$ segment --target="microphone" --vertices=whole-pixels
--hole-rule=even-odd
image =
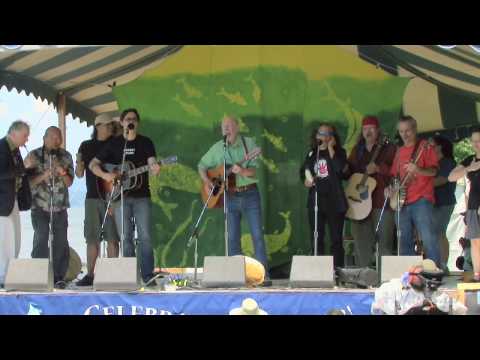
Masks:
[[[59,155],[59,153],[58,149],[54,149],[50,150],[50,155],[52,155],[54,157]]]
[[[125,130],[127,134],[128,134],[130,130],[134,130],[135,129],[135,125],[131,123],[129,124],[128,125],[126,130]]]

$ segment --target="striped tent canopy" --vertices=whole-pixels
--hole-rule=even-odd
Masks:
[[[404,99],[403,112],[417,118],[421,132],[428,134],[436,132],[442,133],[453,139],[457,139],[467,136],[471,127],[480,123],[480,54],[478,45],[457,45],[448,49],[444,46],[434,45],[353,45],[342,47],[354,53],[364,60],[396,76],[408,77],[412,79],[407,87]]]
[[[42,46],[38,45],[26,45],[9,50],[6,46],[0,46],[0,87],[5,86],[9,91],[14,88],[19,92],[24,91],[58,106],[59,93],[65,95],[66,107],[66,113],[92,124],[96,115],[100,113],[108,113],[113,116],[118,116],[118,107],[117,102],[112,92],[113,87],[127,83],[139,77],[146,70],[156,66],[167,57],[179,50],[182,46],[170,45],[98,45],[93,46],[65,45]]]

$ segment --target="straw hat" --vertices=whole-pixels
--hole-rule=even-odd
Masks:
[[[269,315],[264,310],[260,309],[256,301],[250,298],[246,298],[242,303],[242,307],[232,309],[229,313],[229,315]]]
[[[433,260],[429,259],[424,259],[422,262],[423,271],[431,273],[439,272],[443,271],[442,270],[438,268]]]
[[[96,117],[94,123],[95,126],[103,124],[108,124],[114,122],[113,118],[109,115],[104,113],[105,114],[101,114]]]
[[[245,270],[246,280],[247,286],[256,286],[260,285],[264,282],[265,278],[265,267],[257,260],[251,257],[245,256]]]

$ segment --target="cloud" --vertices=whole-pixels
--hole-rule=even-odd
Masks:
[[[38,113],[42,113],[48,110],[53,110],[53,106],[49,105],[47,101],[42,101],[39,97],[38,99],[34,99],[33,103],[34,111]]]
[[[9,109],[8,104],[4,102],[0,102],[0,117],[4,117],[8,115]]]

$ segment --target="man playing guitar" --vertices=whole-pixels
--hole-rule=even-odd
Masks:
[[[137,168],[148,164],[151,175],[157,176],[161,170],[156,158],[156,153],[154,145],[150,138],[141,135],[137,133],[140,117],[136,109],[127,109],[120,115],[120,121],[124,131],[123,136],[116,137],[110,140],[92,160],[89,167],[93,174],[109,183],[118,180],[118,175],[104,171],[101,167],[102,163],[121,164],[125,148],[125,160],[131,162]],[[124,195],[124,226],[125,232],[124,236],[123,253],[124,257],[135,257],[135,247],[133,239],[133,225],[132,220],[133,218],[138,232],[139,250],[141,251],[140,264],[143,281],[147,284],[153,276],[154,266],[154,258],[152,246],[152,229],[151,196],[149,186],[149,178],[147,172],[139,175],[139,187],[132,190]],[[122,233],[121,201],[113,202],[116,227],[120,238]],[[156,282],[149,283],[154,286]]]
[[[246,216],[252,236],[256,259],[262,263],[265,268],[267,284],[269,284],[267,257],[262,228],[261,203],[259,190],[257,186],[258,180],[256,174],[257,160],[244,161],[243,166],[237,164],[243,161],[248,153],[256,147],[253,138],[240,136],[237,120],[233,117],[225,117],[222,123],[222,133],[228,143],[226,159],[228,165],[233,165],[232,172],[235,179],[235,186],[228,188],[227,197],[228,241],[229,245],[228,254],[232,256],[242,254],[240,241],[241,233],[241,219],[242,213]],[[201,159],[198,165],[199,174],[202,179],[210,188],[214,186],[206,171],[224,163],[224,141],[222,140],[214,144]]]
[[[366,173],[376,181],[376,186],[371,196],[372,206],[371,212],[362,216],[368,215],[365,218],[360,220],[352,219],[352,232],[355,242],[355,251],[356,265],[362,267],[366,267],[370,265],[373,259],[375,235],[375,231],[385,200],[384,192],[385,188],[390,182],[390,168],[395,157],[396,147],[392,144],[385,142],[381,139],[381,130],[379,124],[379,120],[373,116],[366,116],[362,122],[362,132],[357,143],[352,150],[348,159],[348,166],[346,174],[352,181],[352,174],[359,173]],[[383,215],[382,223],[379,229],[379,236],[381,255],[391,255],[393,244],[394,218],[393,211],[388,207]],[[372,158],[376,155],[376,159]]]
[[[435,235],[432,219],[434,199],[434,179],[438,170],[438,159],[433,147],[425,140],[417,139],[417,122],[412,116],[402,116],[398,124],[398,132],[404,144],[398,149],[390,172],[391,176],[398,177],[405,187],[405,201],[400,211],[400,229],[401,233],[400,244],[400,255],[415,255],[415,247],[413,227],[416,228],[422,240],[427,257],[435,262],[440,267],[444,265],[441,263],[438,239]],[[392,197],[396,197],[393,193],[398,189],[390,187],[388,191]]]

